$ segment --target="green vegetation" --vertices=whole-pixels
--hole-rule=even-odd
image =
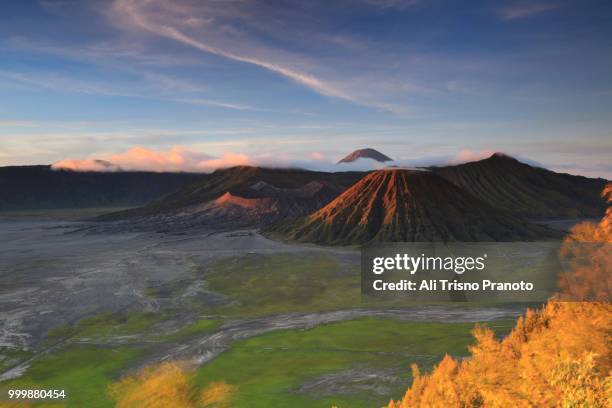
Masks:
[[[158,297],[160,293],[159,288],[153,287],[148,287],[143,290],[143,295],[147,297],[152,298]]]
[[[415,363],[428,370],[447,353],[457,356],[467,355],[467,347],[473,340],[470,332],[474,324],[419,323],[375,318],[364,318],[356,320],[320,326],[307,330],[280,331],[236,342],[232,348],[198,370],[195,375],[197,386],[202,388],[211,383],[225,382],[237,387],[233,393],[233,406],[250,408],[279,406],[304,407],[369,407],[384,404],[390,397],[399,398],[410,382],[410,364]],[[340,264],[333,256],[311,251],[297,254],[250,255],[219,260],[205,276],[207,288],[225,295],[235,301],[231,305],[215,309],[214,313],[234,318],[287,312],[343,309],[364,305],[360,292],[359,272],[356,268]],[[109,384],[116,381],[123,370],[148,351],[134,343],[117,348],[72,344],[72,340],[89,339],[103,343],[110,337],[135,335],[134,340],[177,341],[218,329],[224,318],[202,318],[166,335],[155,333],[152,327],[169,316],[136,312],[124,314],[102,313],[53,330],[49,333],[50,341],[69,340],[63,348],[49,355],[35,359],[23,377],[1,384],[6,387],[66,389],[69,398],[61,406],[113,407],[107,392]],[[499,333],[506,333],[513,322],[499,322],[493,328]],[[396,381],[383,382],[384,392],[375,392],[381,381],[380,373]],[[324,375],[336,375],[322,386],[313,382]],[[354,381],[352,377],[361,372],[374,375]],[[370,306],[384,303],[367,302]]]
[[[49,341],[55,341],[67,338],[102,337],[119,336],[137,334],[146,330],[156,323],[164,319],[163,315],[152,313],[131,313],[124,315],[109,313],[102,313],[100,314],[82,319],[76,325],[64,325],[56,328],[49,331],[48,335]]]
[[[214,331],[221,326],[221,321],[217,320],[207,319],[201,319],[193,323],[185,326],[181,328],[177,331],[168,335],[160,336],[159,339],[170,341],[174,341],[179,340],[190,337],[196,335]]]
[[[212,271],[205,276],[208,289],[225,295],[236,302],[215,310],[216,313],[232,316],[252,316],[291,312],[310,312],[365,307],[375,308],[443,304],[448,307],[475,308],[501,304],[491,301],[478,301],[449,303],[447,297],[442,297],[436,301],[430,296],[424,301],[416,301],[414,297],[409,297],[394,293],[367,297],[361,295],[360,272],[357,267],[340,265],[332,255],[315,253],[284,254],[264,255],[259,254],[220,259],[212,265]]]
[[[5,389],[64,389],[67,397],[64,401],[52,401],[62,403],[58,406],[98,408],[114,406],[107,392],[108,384],[117,380],[120,370],[140,355],[140,351],[132,348],[122,348],[112,349],[89,346],[74,346],[68,350],[62,351],[36,360],[22,377],[3,383],[1,392],[6,395]]]
[[[0,372],[7,369],[12,366],[31,357],[32,353],[27,350],[10,347],[0,347]]]
[[[9,388],[50,389],[64,389],[68,398],[63,401],[52,401],[63,407],[113,407],[114,403],[108,395],[108,386],[119,378],[120,371],[147,351],[139,347],[121,347],[117,348],[71,344],[54,353],[35,360],[23,377],[0,384],[0,393]],[[136,313],[123,316],[105,313],[95,316],[83,319],[73,326],[66,325],[56,329],[50,334],[54,339],[116,336],[141,333],[163,318],[152,313]],[[222,323],[216,320],[202,319],[180,329],[176,332],[166,336],[160,336],[159,340],[179,340],[216,329]],[[30,354],[2,350],[3,357],[14,357],[24,361]],[[40,406],[46,406],[41,401]]]
[[[333,404],[352,408],[378,406],[391,397],[398,398],[410,382],[410,363],[416,363],[424,369],[430,369],[446,353],[458,356],[467,355],[467,345],[474,341],[470,333],[473,323],[421,323],[373,318],[362,319],[325,325],[306,330],[293,330],[273,332],[262,336],[236,342],[232,348],[196,371],[196,385],[203,388],[212,382],[224,381],[237,387],[233,397],[233,407],[266,407],[277,406],[306,407],[329,407]],[[1,388],[65,389],[69,397],[58,406],[71,407],[113,407],[113,402],[108,395],[108,386],[117,380],[121,372],[147,351],[134,347],[111,348],[86,345],[72,345],[53,354],[37,359],[22,377],[3,383]],[[380,378],[359,380],[360,388],[352,389],[351,372],[388,373],[388,369],[402,380],[388,384],[385,395],[372,392],[367,386],[380,385]],[[345,379],[337,380],[344,391],[338,392],[333,383],[326,390],[312,389],[301,390],[300,386],[326,374],[340,374],[352,370]],[[203,319],[181,329],[169,336],[176,339],[212,330],[219,325],[219,321]],[[500,321],[489,325],[499,334],[507,333],[513,322]],[[98,316],[76,326],[88,329],[93,321],[108,321]]]
[[[217,261],[213,266],[212,273],[205,275],[209,289],[226,295],[237,302],[221,311],[228,314],[257,315],[294,311],[313,311],[335,309],[358,306],[361,301],[359,272],[356,268],[342,269],[331,256],[315,253],[252,255],[236,258],[228,258]]]
[[[468,355],[467,346],[473,342],[471,333],[473,323],[421,323],[372,318],[365,318],[356,320],[326,325],[303,331],[297,330],[275,332],[254,338],[236,342],[232,348],[197,371],[196,380],[200,387],[215,381],[224,381],[237,387],[232,406],[253,408],[283,407],[329,407],[334,405],[353,408],[379,406],[387,402],[392,397],[399,398],[411,380],[410,363],[416,363],[424,369],[429,369],[447,353],[458,356]],[[380,395],[362,388],[336,395],[318,390],[300,391],[299,386],[325,374],[338,373],[351,369],[358,371],[394,369],[406,381],[392,384],[391,393]],[[494,322],[491,326],[499,334],[508,332],[513,321]],[[351,387],[355,384],[345,380],[341,385]]]

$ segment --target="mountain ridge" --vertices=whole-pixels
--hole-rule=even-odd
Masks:
[[[433,172],[401,169],[386,169],[370,173],[320,210],[297,222],[275,229],[291,240],[338,245],[363,244],[374,241],[388,242],[395,241],[421,242],[426,241],[499,241],[532,240],[555,235],[545,228],[530,224],[504,211],[498,210],[481,201]]]
[[[303,208],[302,210],[288,211],[288,215],[304,215],[303,211],[307,209],[313,211],[325,204],[358,180],[365,173],[355,172],[347,172],[329,173],[298,169],[281,169],[247,166],[237,166],[229,168],[218,170],[205,176],[196,182],[186,186],[172,194],[150,203],[144,207],[103,215],[98,220],[109,221],[167,213],[212,202],[227,193],[244,198],[274,198],[285,209],[294,204]],[[307,187],[312,182],[324,183],[322,187],[328,189],[321,196],[313,195],[310,200],[303,193],[301,197],[297,190]]]
[[[31,166],[10,166],[0,167],[0,211],[43,209],[140,206],[177,190],[183,186],[199,179],[203,175],[192,173],[162,173],[135,171],[87,172],[54,169],[49,165],[35,165]]]
[[[605,210],[605,204],[600,197],[600,192],[608,181],[604,179],[596,179],[556,172],[540,167],[531,166],[503,153],[496,153],[485,159],[452,166],[432,167],[427,168],[496,208],[503,209],[528,218],[557,218],[600,217]]]

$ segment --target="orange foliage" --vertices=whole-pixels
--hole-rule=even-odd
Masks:
[[[200,395],[200,402],[203,407],[225,408],[230,406],[230,401],[231,397],[234,392],[236,387],[224,382],[212,382],[204,389],[202,391]]]
[[[152,367],[146,368],[136,375],[125,378],[110,386],[110,394],[116,401],[116,408],[140,408],[144,407],[151,408],[190,408],[205,407],[226,408],[230,407],[230,399],[235,387],[223,382],[212,383],[202,391],[199,399],[193,398],[196,394],[192,383],[193,375],[185,366],[174,362],[166,362]]]
[[[430,375],[422,375],[413,366],[414,382],[401,401],[390,401],[388,408],[450,407],[608,407],[607,402],[612,400],[612,353],[609,348],[612,338],[612,305],[605,303],[586,303],[551,302],[539,311],[529,311],[524,318],[519,319],[515,328],[508,337],[501,341],[496,340],[491,330],[477,327],[474,332],[477,342],[470,350],[472,355],[470,359],[459,362],[447,355]]]
[[[190,379],[183,368],[175,363],[163,363],[158,366],[147,368],[141,371],[138,375],[131,377],[127,377],[116,383],[111,386],[110,393],[117,401],[116,408],[134,408],[139,407],[160,408],[170,407],[181,408],[188,408],[192,406],[189,399]]]
[[[572,228],[564,241],[564,244],[560,251],[561,260],[569,263],[569,271],[562,274],[559,280],[560,298],[565,300],[584,301],[612,301],[612,205],[607,210],[602,220],[597,224],[590,222],[581,223]],[[612,202],[612,184],[608,184],[601,195],[609,202]]]
[[[596,302],[567,302],[551,301],[538,311],[528,310],[524,317],[519,318],[514,329],[505,339],[498,341],[491,330],[478,327],[474,330],[476,344],[470,348],[471,358],[462,361],[446,356],[430,374],[421,375],[417,367],[413,366],[414,382],[401,401],[390,401],[388,408],[485,407],[578,407],[607,408],[612,406],[612,308],[610,293],[612,274],[610,270],[612,262],[609,246],[612,241],[612,207],[609,207],[600,223],[584,223],[573,228],[566,240],[560,254],[573,268],[561,278],[562,298],[600,300]],[[612,185],[607,185],[603,195],[608,201],[612,202]],[[574,245],[587,242],[594,245]]]

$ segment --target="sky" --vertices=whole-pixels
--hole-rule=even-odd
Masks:
[[[167,171],[207,171],[234,164],[247,164],[336,169],[335,162],[356,148],[373,147],[402,163],[417,165],[452,163],[481,158],[497,150],[557,171],[612,179],[612,7],[611,1],[539,1],[334,0],[318,1],[284,0],[126,0],[102,1],[43,0],[0,1],[0,166],[61,163],[66,167],[105,170],[116,168]]]

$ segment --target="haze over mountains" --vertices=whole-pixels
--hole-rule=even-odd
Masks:
[[[288,239],[328,244],[357,244],[372,241],[405,241],[458,240],[462,241],[527,240],[551,235],[550,231],[530,223],[528,219],[554,219],[601,216],[605,208],[599,194],[607,181],[557,173],[525,164],[503,154],[495,154],[486,159],[459,165],[415,170],[392,168],[369,172],[348,171],[332,172],[240,166],[217,170],[209,174],[124,172],[105,173],[53,171],[46,166],[0,168],[0,209],[77,207],[134,206],[138,207],[101,216],[98,220],[162,225],[168,230],[201,226],[228,229],[240,227],[259,228],[282,235]],[[386,156],[372,149],[362,149],[348,156],[348,160],[360,160],[363,155],[373,155],[383,160]]]

